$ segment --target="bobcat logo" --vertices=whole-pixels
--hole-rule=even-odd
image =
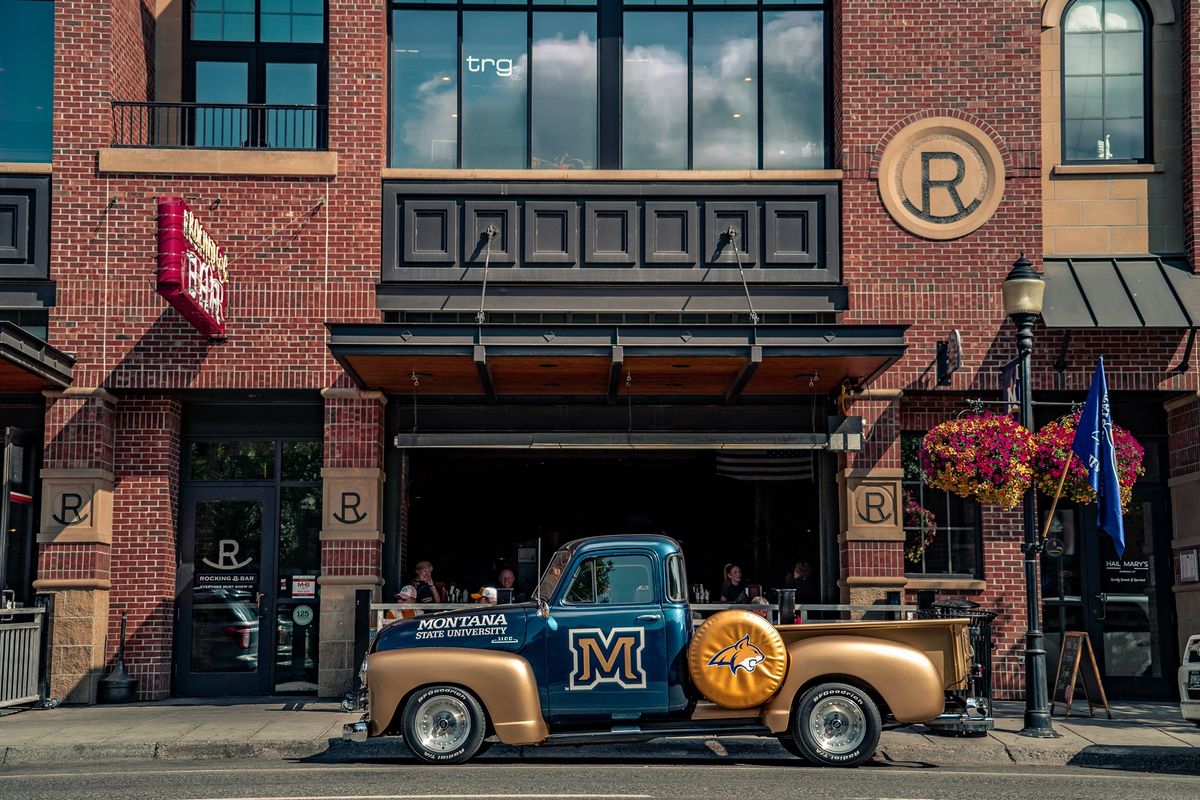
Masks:
[[[708,662],[708,666],[713,667],[727,666],[732,674],[736,674],[739,669],[743,669],[748,672],[753,672],[759,664],[765,660],[763,652],[756,646],[750,642],[747,634],[735,643],[717,652]]]

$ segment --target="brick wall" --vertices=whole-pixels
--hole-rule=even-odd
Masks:
[[[158,699],[168,696],[170,689],[173,620],[176,576],[181,403],[173,397],[126,396],[119,402],[117,418],[116,452],[118,467],[114,497],[111,609],[108,656],[114,658],[119,640],[119,619],[122,612],[128,613],[126,663],[130,675],[139,679],[139,698]]]
[[[1200,15],[1192,2],[1184,0],[1178,3],[1181,11],[1177,21],[1180,29],[1182,63],[1181,68],[1182,117],[1180,121],[1182,136],[1183,209],[1185,251],[1195,271],[1200,263],[1200,236],[1197,231],[1197,205],[1200,199],[1196,189],[1197,166],[1200,162],[1200,143],[1197,139],[1197,133],[1200,129],[1200,108],[1196,104],[1200,82]]]
[[[1171,477],[1186,475],[1200,470],[1200,400],[1192,403],[1176,407],[1168,412],[1169,448],[1169,468]]]

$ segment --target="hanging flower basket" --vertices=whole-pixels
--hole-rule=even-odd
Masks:
[[[1051,497],[1055,494],[1072,446],[1080,415],[1076,413],[1067,415],[1043,427],[1035,436],[1035,449],[1032,464],[1036,486],[1042,492]],[[1122,510],[1125,511],[1131,499],[1134,482],[1146,472],[1143,465],[1144,449],[1126,429],[1114,424],[1112,430],[1115,449]],[[1088,504],[1096,501],[1096,492],[1089,487],[1087,466],[1077,456],[1072,458],[1066,479],[1063,484],[1062,497],[1079,503]]]
[[[923,478],[926,484],[989,505],[1013,508],[1019,503],[1032,482],[1031,460],[1034,448],[1032,434],[1009,417],[990,413],[981,413],[946,421],[931,429],[922,440],[920,455]]]
[[[932,544],[936,536],[937,528],[934,514],[920,505],[913,496],[912,492],[905,490],[904,495],[904,525],[906,534],[905,547],[906,560],[912,563],[919,563],[927,547]]]

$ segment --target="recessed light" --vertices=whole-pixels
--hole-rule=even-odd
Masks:
[[[541,368],[555,368],[559,365],[552,363],[542,363],[538,365]]]
[[[749,83],[753,81],[752,77],[747,76],[743,79],[745,83],[746,82]]]
[[[456,113],[452,113],[451,116],[451,118],[456,119],[460,116]]]
[[[683,369],[690,368],[691,364],[673,364],[672,367],[678,369]]]
[[[447,75],[445,75],[441,77],[441,81],[447,82],[451,81],[451,77]]]
[[[731,118],[737,119],[741,118],[742,115],[739,113],[733,113]]]

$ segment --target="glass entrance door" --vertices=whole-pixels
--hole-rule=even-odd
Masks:
[[[197,488],[188,493],[184,503],[181,536],[180,586],[176,693],[184,695],[259,695],[271,693],[270,670],[273,640],[270,626],[274,613],[276,501],[274,488]]]
[[[1059,642],[1063,631],[1087,631],[1096,656],[1109,698],[1164,698],[1174,696],[1174,673],[1177,663],[1172,611],[1169,512],[1166,492],[1162,487],[1138,485],[1124,519],[1126,546],[1123,558],[1118,558],[1110,536],[1096,527],[1096,506],[1058,511],[1050,533],[1063,539],[1064,553],[1058,559],[1042,554],[1042,574],[1049,669],[1057,664]]]

